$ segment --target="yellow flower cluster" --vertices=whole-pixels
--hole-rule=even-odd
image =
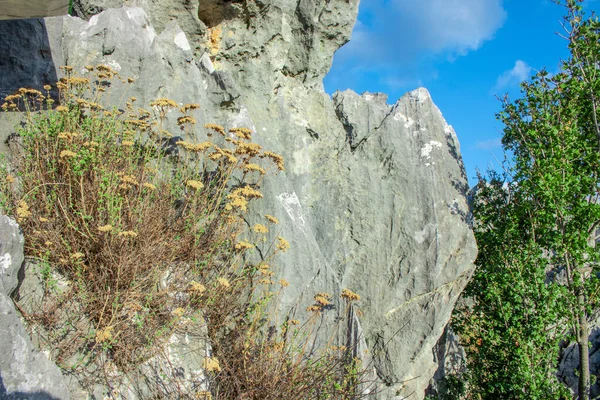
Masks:
[[[199,295],[205,292],[206,291],[206,287],[200,283],[195,281],[191,281],[193,282],[190,282],[190,288],[189,290],[194,293]]]
[[[318,305],[323,306],[327,306],[331,304],[331,295],[321,292],[322,293],[317,293],[314,297],[315,303]]]
[[[154,107],[165,108],[173,108],[177,107],[177,103],[175,101],[165,98],[160,98],[150,103],[150,106]]]
[[[138,236],[138,234],[134,231],[131,230],[127,231],[122,231],[118,233],[118,236],[127,238],[128,237],[134,238]]]
[[[187,112],[188,110],[192,110],[199,109],[200,107],[200,105],[193,103],[189,104],[186,104],[179,110],[183,113]]]
[[[104,225],[97,228],[99,232],[110,232],[113,228],[113,226],[108,224],[106,225]]]
[[[177,119],[177,123],[178,125],[182,125],[187,123],[192,124],[196,124],[196,120],[193,117],[189,116],[182,116]]]
[[[264,196],[258,190],[254,189],[250,186],[245,186],[235,190],[229,195],[226,197],[231,201],[224,207],[228,211],[232,211],[233,209],[237,209],[241,211],[246,211],[247,209],[248,199],[261,198]]]
[[[235,152],[236,154],[241,155],[247,155],[251,157],[253,157],[259,155],[262,148],[261,146],[255,143],[254,143],[235,142],[236,146],[237,146]]]
[[[282,156],[275,153],[268,151],[266,151],[259,157],[264,158],[266,157],[271,159],[280,171],[285,171],[284,164],[284,160]]]
[[[207,129],[209,129],[214,131],[222,135],[223,136],[225,136],[225,130],[221,125],[213,124],[206,124],[204,127]]]
[[[282,237],[278,237],[278,241],[277,248],[283,252],[286,252],[288,249],[289,251],[290,245],[288,241],[283,238]]]
[[[360,300],[360,296],[357,294],[348,289],[343,289],[340,297],[348,300],[349,301],[358,301]]]
[[[73,139],[79,136],[79,134],[75,132],[69,132],[63,131],[65,132],[61,132],[56,136],[60,139],[72,140]]]
[[[262,198],[263,194],[259,191],[255,189],[248,185],[241,188],[236,189],[233,193],[234,195],[243,196],[249,199],[258,198]]]
[[[139,183],[135,178],[134,176],[130,175],[125,175],[121,177],[121,181],[122,183],[128,185],[126,184],[137,186],[139,185]]]
[[[217,278],[217,281],[219,285],[223,287],[228,288],[230,287],[230,285],[229,281],[225,278]]]
[[[203,362],[203,367],[206,371],[211,372],[220,372],[221,368],[219,362],[216,358],[206,357]]]
[[[244,241],[239,241],[241,242],[236,243],[235,248],[236,250],[240,250],[241,251],[253,249],[254,247],[252,244]]]
[[[258,165],[253,163],[250,163],[244,166],[244,171],[248,172],[255,171],[259,172],[259,173],[264,175],[266,173],[264,169]]]
[[[179,141],[175,144],[182,146],[185,149],[189,151],[196,152],[201,152],[213,146],[214,145],[210,142],[205,142],[197,144],[193,144],[185,141]]]
[[[62,150],[60,154],[60,158],[71,158],[76,156],[78,155],[74,152],[69,150]]]
[[[77,252],[73,254],[70,257],[71,259],[76,260],[83,258],[85,256],[84,254],[80,252]]]
[[[240,211],[247,211],[247,207],[248,201],[247,199],[241,196],[231,194],[226,197],[231,201],[225,205],[225,210],[230,211],[236,209]]]
[[[265,225],[259,224],[258,223],[254,225],[252,229],[255,233],[268,233],[269,231],[269,230]]]
[[[241,139],[251,140],[252,132],[250,129],[246,128],[233,128],[228,131],[232,133],[236,136]]]
[[[147,183],[147,182],[143,184],[144,187],[148,189],[153,191],[154,189],[155,191],[156,187],[154,184],[150,183]]]
[[[106,341],[108,341],[112,339],[112,333],[114,328],[111,326],[109,326],[96,332],[96,343],[102,343]]]
[[[204,186],[201,182],[194,180],[189,180],[186,182],[186,186],[193,188],[191,189],[199,190],[203,188]]]

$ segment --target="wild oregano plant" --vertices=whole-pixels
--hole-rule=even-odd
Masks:
[[[205,372],[210,375],[210,391],[200,388],[169,393],[162,384],[151,387],[154,397],[245,399],[349,399],[360,398],[366,375],[358,359],[349,356],[351,349],[329,348],[318,354],[307,350],[323,308],[331,302],[330,294],[317,294],[307,322],[286,318],[282,325],[273,317],[276,299],[289,283],[276,279],[270,263],[276,253],[287,251],[291,244],[277,234],[278,218],[266,214],[263,221],[247,226],[244,216],[252,202],[263,197],[259,185],[269,172],[284,170],[284,158],[252,142],[252,132],[244,127],[227,130],[216,124],[204,125],[205,142],[191,143],[164,130],[167,114],[180,112],[177,123],[185,136],[191,137],[197,123],[194,114],[199,104],[179,105],[166,97],[150,103],[151,111],[137,107],[135,97],[127,99],[125,110],[103,107],[103,99],[113,80],[122,78],[107,65],[87,66],[85,77],[77,76],[71,67],[62,67],[65,75],[56,85],[59,95],[57,105],[51,96],[52,86],[44,86],[45,93],[25,87],[5,99],[4,111],[22,112],[24,123],[17,138],[11,138],[11,154],[1,162],[0,205],[3,211],[16,218],[26,237],[25,252],[45,285],[43,299],[29,310],[21,309],[30,326],[38,326],[46,333],[39,340],[59,366],[90,386],[99,383],[111,388],[118,387],[124,376],[160,353],[174,333],[194,329],[205,332],[212,351],[203,352]],[[353,307],[359,296],[346,289],[341,295],[347,307]],[[277,335],[264,336],[264,330],[275,323]],[[260,245],[263,259],[248,256]],[[105,373],[116,369],[123,374]]]

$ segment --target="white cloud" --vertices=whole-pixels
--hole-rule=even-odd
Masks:
[[[494,34],[503,24],[506,18],[506,13],[502,5],[502,0],[394,0],[394,6],[399,16],[414,29],[412,40],[416,41],[423,48],[435,51],[446,51],[463,54],[471,50],[477,50],[483,42],[492,38]]]
[[[501,139],[502,138],[494,138],[489,140],[479,141],[475,142],[475,143],[474,147],[479,150],[491,150],[499,148],[502,146]]]
[[[390,80],[390,76],[401,76],[404,81],[407,75],[417,76],[415,81],[436,75],[431,61],[440,57],[452,60],[480,48],[485,41],[492,39],[495,33],[503,24],[506,18],[502,0],[363,0],[361,4],[360,14],[350,42],[337,53],[334,74],[364,76],[366,71],[379,71],[382,80]]]
[[[521,60],[517,60],[513,68],[505,72],[500,76],[498,78],[495,86],[495,90],[503,89],[508,87],[517,85],[531,77],[532,67],[525,62]]]

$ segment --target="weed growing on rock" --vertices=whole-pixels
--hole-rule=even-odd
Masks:
[[[252,132],[244,127],[228,130],[216,124],[204,125],[205,141],[196,144],[163,130],[168,114],[179,111],[177,123],[188,138],[198,123],[193,114],[199,104],[179,105],[166,97],[150,102],[150,111],[134,106],[137,99],[129,98],[125,111],[101,105],[112,80],[122,78],[108,66],[86,67],[86,78],[75,75],[71,67],[64,67],[65,76],[57,84],[59,105],[55,108],[47,85],[46,93],[24,88],[7,97],[1,109],[23,112],[24,123],[11,147],[11,155],[0,164],[0,207],[18,220],[26,238],[26,255],[44,290],[29,300],[23,290],[17,303],[40,343],[63,370],[74,375],[87,391],[100,384],[111,398],[131,389],[141,398],[292,399],[352,399],[362,397],[357,389],[364,379],[360,363],[348,349],[335,348],[317,356],[309,346],[318,315],[331,301],[331,295],[322,292],[315,297],[315,314],[304,323],[288,318],[282,324],[273,319],[274,300],[289,283],[282,279],[277,283],[269,263],[276,253],[288,251],[290,244],[276,233],[277,218],[266,214],[264,222],[247,227],[243,217],[251,203],[263,197],[259,186],[269,171],[284,170],[284,159],[252,142]],[[360,296],[346,290],[341,297],[349,308]],[[261,254],[261,261],[253,251],[264,243],[272,251]],[[185,347],[185,355],[172,356],[175,346]],[[180,358],[193,358],[183,369]]]

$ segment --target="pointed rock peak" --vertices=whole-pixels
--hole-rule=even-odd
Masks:
[[[423,103],[427,101],[431,101],[431,96],[429,92],[426,88],[421,87],[410,92],[405,96],[407,96],[412,100]]]

